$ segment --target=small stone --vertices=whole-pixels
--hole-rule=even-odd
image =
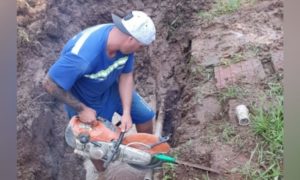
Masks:
[[[44,26],[44,30],[49,37],[54,38],[59,38],[61,36],[61,32],[60,29],[57,24],[51,21],[47,21],[49,22],[46,22]]]
[[[184,134],[185,133],[185,129],[184,128],[180,126],[180,127],[177,128],[176,131],[178,134]]]

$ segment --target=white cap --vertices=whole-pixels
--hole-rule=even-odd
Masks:
[[[124,33],[134,37],[136,39],[141,43],[145,45],[147,45],[151,44],[151,42],[155,40],[155,35],[156,31],[155,26],[152,20],[148,15],[141,11],[133,11],[126,15],[123,19],[118,16],[114,14],[112,14],[112,18],[114,23],[118,29]]]

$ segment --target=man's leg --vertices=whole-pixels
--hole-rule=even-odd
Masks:
[[[94,165],[96,169],[100,172],[106,171],[105,170],[105,168],[103,166],[104,162],[102,160],[90,159]]]
[[[137,132],[142,133],[146,133],[153,134],[153,121],[151,120],[146,121],[145,123],[137,124],[136,125]]]
[[[153,134],[153,119],[155,115],[154,111],[151,108],[139,94],[135,91],[133,93],[131,111],[131,115],[133,123],[136,125],[137,132],[142,133],[146,133]],[[122,106],[119,107],[121,108],[116,111],[121,115],[122,115]]]

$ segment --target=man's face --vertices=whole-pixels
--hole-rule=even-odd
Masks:
[[[129,54],[137,51],[141,48],[139,47],[142,47],[142,44],[136,40],[136,39],[132,37],[128,37],[126,41],[122,44],[120,51],[125,54]]]

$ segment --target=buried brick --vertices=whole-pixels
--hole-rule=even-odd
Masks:
[[[238,82],[242,82],[252,84],[256,83],[265,78],[266,74],[265,73],[262,65],[260,61],[256,59],[248,59],[250,60],[240,62],[235,64],[232,64],[228,66],[221,66],[215,67],[214,71],[215,73],[215,79],[217,80],[216,87],[220,89],[228,87],[228,86]]]

